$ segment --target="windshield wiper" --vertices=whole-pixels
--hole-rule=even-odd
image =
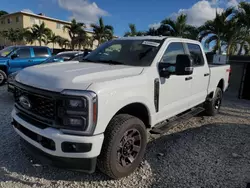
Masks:
[[[96,61],[102,63],[107,63],[115,65],[124,65],[124,63],[122,62],[111,60],[98,60],[100,61]]]
[[[124,65],[124,63],[122,62],[111,60],[92,60],[85,58],[87,59],[83,59],[83,60],[79,62],[89,62],[102,63],[106,63],[116,65]]]
[[[89,59],[83,59],[79,62],[97,62]]]

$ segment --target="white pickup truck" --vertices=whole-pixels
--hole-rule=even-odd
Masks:
[[[104,173],[113,178],[120,178],[128,175],[136,169],[142,160],[145,152],[148,132],[152,134],[162,134],[179,121],[186,119],[203,111],[208,115],[216,115],[220,108],[223,94],[227,88],[230,70],[230,65],[209,66],[201,44],[197,41],[180,38],[145,36],[141,37],[121,38],[110,41],[102,45],[90,54],[81,62],[70,62],[41,65],[27,68],[19,72],[15,79],[15,106],[12,112],[13,126],[17,134],[21,136],[22,145],[43,164],[50,164],[70,169],[80,170],[91,173],[95,171],[96,166]]]

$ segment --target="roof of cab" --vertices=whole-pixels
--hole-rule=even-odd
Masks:
[[[11,47],[24,48],[47,48],[49,47],[43,46],[29,46],[21,45],[17,45],[15,46],[8,46]]]
[[[123,37],[115,39],[113,40],[150,40],[148,39],[155,40],[163,40],[169,37],[167,36],[135,36],[133,37]]]
[[[191,43],[195,42],[196,43],[200,41],[190,39],[177,37],[169,36],[136,36],[134,37],[123,37],[115,39],[113,40],[158,40],[173,39],[178,39],[184,42],[184,41],[187,42],[193,42]]]

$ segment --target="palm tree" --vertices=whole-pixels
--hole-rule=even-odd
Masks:
[[[33,44],[36,40],[36,36],[31,30],[27,29],[26,29],[24,33],[24,40],[26,43]]]
[[[61,37],[52,32],[50,36],[49,37],[50,44],[51,42],[53,46],[52,49],[54,49],[54,44],[57,43],[57,42],[59,39]]]
[[[191,26],[190,27],[187,23],[187,15],[183,14],[180,14],[175,21],[169,18],[164,19],[161,23],[159,30],[163,30],[160,32],[164,35],[167,34],[173,36],[181,37],[185,37],[189,34],[189,30]]]
[[[95,24],[91,24],[91,26],[93,29],[94,33],[93,38],[98,41],[98,46],[102,43],[106,41],[111,40],[113,37],[114,30],[112,26],[108,25],[104,25],[104,23],[102,18],[103,17],[99,18],[99,25]]]
[[[35,35],[38,41],[40,46],[42,45],[42,41],[48,36],[51,31],[50,29],[46,27],[44,22],[41,23],[43,24],[37,25],[39,24],[34,24],[31,29],[31,31],[33,34],[34,37]]]
[[[4,31],[0,31],[0,37],[1,35],[4,39],[4,47],[6,45],[6,41],[8,38],[8,31],[6,30],[2,30]]]
[[[82,32],[83,28],[84,28],[87,26],[83,23],[77,23],[75,19],[72,20],[70,25],[65,25],[63,29],[66,30],[67,30],[68,33],[71,39],[71,48],[74,50],[76,43],[77,45],[77,40],[76,40],[78,36],[78,34]]]
[[[59,36],[57,40],[58,45],[62,48],[67,48],[68,45],[69,47],[70,41],[69,40],[60,36]]]
[[[241,55],[243,50],[244,49],[248,54],[249,50],[248,51],[250,43],[250,40],[249,42],[250,24],[250,3],[246,2],[240,2],[238,6],[238,10],[236,16],[235,16],[237,20],[237,28],[240,28],[240,32],[238,32],[237,41],[238,45],[239,43],[240,45],[238,52],[238,55]]]
[[[137,30],[135,24],[129,24],[130,31],[126,32],[124,35],[124,37],[133,36],[143,36],[144,34],[144,32],[138,31]]]
[[[0,17],[4,15],[8,14],[8,12],[1,10],[0,11]]]
[[[200,42],[201,40],[205,39],[205,44],[208,45],[212,42],[215,42],[214,51],[218,50],[218,53],[221,54],[222,52],[222,46],[224,41],[224,43],[228,43],[225,39],[226,33],[228,33],[229,26],[230,24],[230,20],[228,20],[229,16],[232,15],[233,11],[233,9],[231,8],[226,9],[223,13],[219,14],[216,11],[216,17],[212,20],[207,21],[206,23],[199,28],[201,32],[200,31],[199,38]]]

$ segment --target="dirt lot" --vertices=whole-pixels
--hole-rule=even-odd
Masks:
[[[8,188],[39,187],[167,187],[171,188],[176,187],[217,187],[236,188],[240,187],[245,188],[250,180],[250,102],[226,97],[223,104],[220,115],[213,117],[196,117],[185,123],[178,126],[171,130],[168,134],[149,143],[145,157],[145,159],[138,170],[129,177],[116,181],[110,180],[99,172],[89,175],[77,172],[72,172],[47,166],[44,167],[32,165],[20,149],[19,138],[12,129],[10,115],[13,105],[13,100],[11,95],[6,92],[6,87],[0,87],[0,187]]]

